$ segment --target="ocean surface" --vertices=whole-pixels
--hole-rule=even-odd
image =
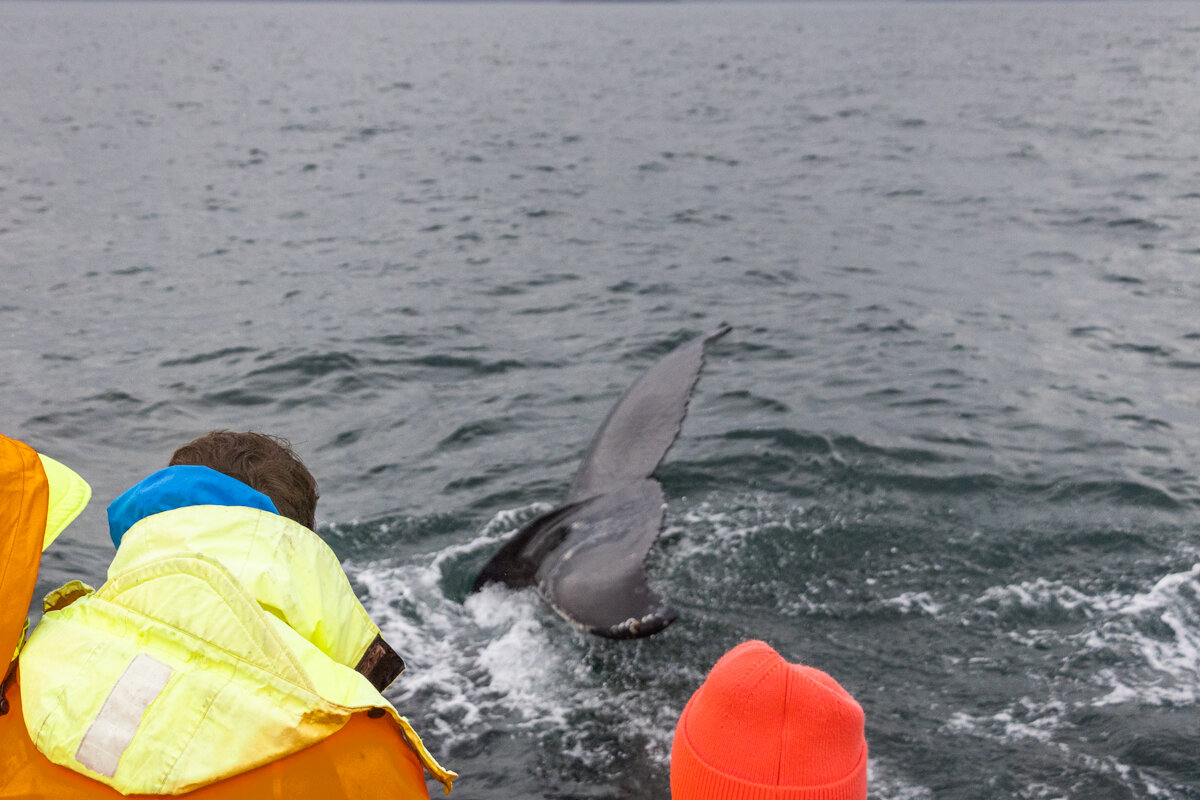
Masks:
[[[724,650],[751,637],[834,675],[865,707],[872,798],[1200,798],[1200,4],[1145,2],[513,4],[0,2],[0,429],[76,467],[95,487],[93,505],[44,559],[38,595],[75,576],[100,584],[112,553],[103,509],[122,490],[163,465],[176,446],[214,428],[254,429],[289,437],[322,483],[318,526],[409,670],[387,693],[445,763],[460,772],[457,800],[667,798],[671,731],[686,700]],[[681,436],[658,473],[668,498],[665,529],[647,562],[652,584],[682,615],[658,637],[619,643],[580,634],[530,591],[467,593],[474,574],[519,524],[560,501],[590,437],[622,390],[669,348],[727,322],[734,331],[713,347]]]

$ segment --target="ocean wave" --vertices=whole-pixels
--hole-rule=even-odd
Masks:
[[[1040,579],[990,588],[974,601],[977,609],[1000,616],[1026,646],[1061,648],[1065,641],[1071,650],[1065,662],[1099,689],[1077,702],[1094,708],[1117,704],[1192,706],[1200,702],[1200,563],[1187,570],[1162,576],[1147,590],[1130,594],[1116,590],[1093,593],[1063,581]]]
[[[920,564],[901,563],[873,576],[852,571],[853,558],[829,560],[830,554],[855,546],[845,537],[870,517],[841,518],[826,508],[782,503],[774,496],[725,495],[698,502],[678,502],[647,565],[653,582],[683,613],[677,630],[640,645],[617,647],[576,631],[548,608],[535,592],[493,587],[469,595],[470,576],[518,525],[550,506],[522,506],[496,514],[478,532],[446,545],[444,537],[463,521],[389,520],[346,535],[377,542],[346,565],[370,613],[411,666],[389,694],[449,763],[477,775],[498,757],[503,740],[533,749],[554,779],[593,786],[618,784],[624,750],[637,751],[635,771],[664,781],[675,716],[708,664],[681,652],[741,619],[754,619],[769,629],[789,620],[805,629],[817,625],[832,632],[841,649],[879,625],[910,625],[913,646],[923,647],[962,630],[947,653],[931,652],[932,681],[943,682],[941,701],[948,704],[937,736],[990,740],[1008,750],[1038,747],[1033,763],[1067,769],[1079,780],[1114,781],[1123,786],[1160,786],[1138,752],[1093,752],[1086,739],[1111,708],[1135,706],[1174,709],[1195,707],[1200,679],[1200,565],[1162,575],[1137,590],[1063,579],[1033,578],[963,593],[949,571],[943,587],[894,590],[908,580],[923,584]],[[925,798],[932,790],[909,780],[898,765],[873,759],[871,769],[881,798]],[[957,693],[989,706],[1005,684],[1024,686],[1023,694],[991,710],[951,705]],[[410,555],[391,559],[363,558],[396,536],[409,541]],[[439,550],[413,552],[429,527],[437,527]],[[979,679],[997,683],[981,694],[966,687]],[[930,687],[911,686],[914,702]],[[964,673],[935,677],[941,667]]]
[[[409,359],[403,362],[412,366],[431,368],[436,370],[459,371],[470,374],[487,375],[502,373],[517,369],[522,369],[531,366],[517,360],[507,359],[490,361],[486,359],[456,355],[441,353],[443,354],[431,354]]]
[[[1183,505],[1172,493],[1163,487],[1153,485],[1148,483],[1129,480],[1081,481],[1071,481],[1063,480],[1046,487],[1048,501],[1075,504],[1090,500],[1102,500],[1118,505],[1125,505],[1169,510],[1180,509]]]
[[[225,361],[232,364],[236,364],[238,360],[236,357],[251,354],[257,352],[256,348],[240,346],[222,348],[213,351],[163,360],[158,365],[165,368],[169,367],[192,366],[218,360]]]
[[[1105,475],[1102,465],[1076,469],[1070,476],[1056,477],[1002,469],[1004,449],[980,437],[949,436],[943,433],[914,434],[911,439],[931,447],[883,446],[846,435],[831,436],[766,424],[755,428],[735,427],[721,433],[721,455],[666,463],[663,475],[709,473],[737,477],[727,487],[762,485],[807,496],[814,491],[840,491],[851,488],[859,492],[891,491],[903,496],[992,497],[996,502],[1015,503],[1029,508],[1074,507],[1093,502],[1107,507],[1183,513],[1200,503],[1200,494],[1194,476],[1185,470],[1127,470]],[[1129,427],[1159,433],[1172,429],[1166,421],[1123,412],[1112,417]],[[1096,454],[1103,443],[1118,451],[1135,450],[1134,444],[1089,441],[1086,446],[1070,445],[1063,454]],[[763,413],[768,420],[775,410],[770,404],[738,396],[738,408]]]
[[[483,554],[492,552],[518,523],[544,507],[513,509],[496,515],[479,533],[458,544],[396,562],[350,561],[346,566],[367,607],[390,643],[404,656],[410,668],[386,693],[402,712],[412,718],[426,741],[445,762],[476,780],[500,759],[506,742],[520,742],[545,754],[544,764],[560,786],[611,781],[634,749],[642,770],[657,774],[659,784],[665,782],[665,764],[678,708],[662,691],[635,680],[624,687],[612,680],[612,670],[640,670],[636,648],[620,648],[577,631],[552,613],[533,591],[516,592],[493,586],[456,602],[446,591],[446,582],[461,584],[460,575]]]

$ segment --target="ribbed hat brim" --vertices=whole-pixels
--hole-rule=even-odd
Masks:
[[[868,751],[865,741],[859,759],[846,777],[836,782],[819,786],[777,786],[749,782],[727,774],[704,761],[688,740],[687,731],[688,715],[692,705],[690,700],[680,718],[673,744],[670,769],[671,800],[864,800],[867,795],[867,769]]]

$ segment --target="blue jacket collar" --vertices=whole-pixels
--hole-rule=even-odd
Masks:
[[[270,498],[238,480],[208,467],[182,465],[168,467],[152,474],[125,492],[108,506],[108,518],[111,538],[118,548],[126,531],[140,520],[152,515],[189,506],[201,505],[242,506],[279,513]]]

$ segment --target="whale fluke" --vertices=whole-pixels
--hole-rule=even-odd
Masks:
[[[626,390],[597,431],[568,490],[564,505],[527,523],[510,538],[476,576],[472,592],[493,581],[515,588],[534,585],[561,616],[595,634],[620,639],[645,637],[663,630],[678,614],[649,589],[643,562],[662,526],[666,506],[661,486],[651,477],[680,432],[691,394],[702,370],[706,345],[732,330],[727,326],[680,346],[659,360]]]

